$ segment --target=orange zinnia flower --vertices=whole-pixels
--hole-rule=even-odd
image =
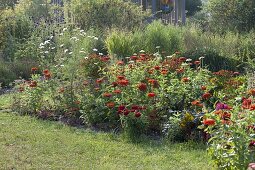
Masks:
[[[138,84],[138,89],[141,91],[146,91],[147,89],[147,85],[145,83],[142,83]]]
[[[109,102],[105,104],[107,105],[106,106],[109,108],[114,108],[115,104],[114,102]]]
[[[203,119],[203,124],[206,125],[210,126],[215,125],[215,120],[213,119],[205,119],[204,121]]]

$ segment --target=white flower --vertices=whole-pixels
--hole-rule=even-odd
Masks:
[[[92,38],[92,36],[87,36],[88,38]]]
[[[99,38],[98,37],[94,37],[94,40],[98,40]]]
[[[134,63],[134,61],[129,61],[130,64]]]
[[[173,57],[172,55],[170,56],[166,56],[166,58],[170,58],[169,59]]]
[[[47,54],[50,52],[48,51],[43,52],[46,54]]]
[[[54,47],[51,48],[52,50],[56,48]]]
[[[52,36],[51,35],[49,39],[52,39],[54,37]]]
[[[66,49],[65,48],[64,53],[68,52],[68,49]]]
[[[43,49],[45,47],[43,46],[39,46],[39,49]]]
[[[156,46],[156,49],[159,49],[160,47],[161,46]]]
[[[61,36],[64,34],[62,33],[58,34]]]
[[[93,51],[96,52],[99,50],[95,48],[94,47]]]
[[[144,53],[145,51],[144,50],[140,50],[140,53]]]
[[[186,62],[191,62],[192,60],[193,59],[190,58],[186,59]]]
[[[64,65],[59,65],[62,67],[64,67]]]
[[[205,58],[205,56],[204,58],[203,56],[198,59],[201,60]]]
[[[64,27],[63,32],[67,30],[67,28],[65,28]]]
[[[125,57],[127,60],[131,58],[129,57]]]
[[[62,48],[64,45],[65,44],[61,44],[60,47]]]
[[[85,53],[85,51],[80,51],[80,53]]]
[[[88,58],[89,57],[85,57],[83,58],[87,60]]]
[[[99,53],[99,55],[103,56],[103,53]]]
[[[69,52],[70,56],[73,52]]]
[[[84,32],[84,30],[80,30],[80,33]]]
[[[135,56],[138,54],[136,53],[132,54]]]

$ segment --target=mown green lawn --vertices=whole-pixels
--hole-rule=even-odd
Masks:
[[[0,113],[0,169],[97,169],[116,169],[120,170],[125,169],[153,169],[182,170],[211,169],[210,160],[206,154],[205,147],[198,144],[191,143],[175,144],[163,144],[157,141],[147,140],[141,143],[136,144],[125,141],[122,137],[107,133],[93,132],[89,130],[79,129],[67,126],[60,123],[40,120],[27,116],[20,116],[13,113],[2,110]],[[8,104],[8,100],[4,99],[0,96],[0,108],[4,108]]]

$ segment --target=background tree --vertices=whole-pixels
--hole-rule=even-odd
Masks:
[[[201,6],[202,8],[202,1],[200,0],[186,0],[186,4],[187,16],[193,16],[194,14],[202,9]]]
[[[209,0],[208,3],[207,10],[209,13],[211,17],[210,19],[210,23],[218,30],[224,31],[228,30],[241,32],[245,31],[249,31],[255,27],[255,1],[253,0]]]

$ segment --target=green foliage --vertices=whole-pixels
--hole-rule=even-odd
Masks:
[[[227,57],[224,57],[220,55],[214,50],[207,48],[203,48],[205,49],[199,49],[192,51],[187,52],[183,54],[183,55],[188,57],[194,60],[198,60],[200,57],[204,57],[203,62],[204,66],[208,68],[211,71],[216,71],[224,69],[225,70],[239,71],[244,72],[244,70],[243,65],[239,65],[241,64],[239,61],[239,60]]]
[[[200,0],[186,0],[186,8],[187,12],[186,15],[189,16],[193,16],[195,13],[200,11],[202,6],[202,1]]]
[[[134,53],[136,53],[141,50],[144,50],[149,53],[154,53],[158,49],[155,47],[159,47],[161,51],[163,51],[167,54],[171,54],[181,49],[181,39],[180,35],[181,31],[173,26],[170,25],[166,26],[161,23],[162,22],[156,21],[147,26],[144,30],[138,30],[133,33],[127,33],[120,31],[115,31],[111,33],[110,34],[107,38],[106,41],[106,46],[110,54],[122,58],[130,56]]]
[[[234,31],[236,30],[241,32],[244,31],[249,31],[253,29],[255,25],[254,23],[255,15],[255,1],[251,0],[210,0],[207,9],[211,16],[211,21],[212,25],[216,31],[225,32],[228,30]]]
[[[76,0],[69,3],[72,14],[75,18],[75,22],[82,28],[86,30],[91,28],[98,29],[102,31],[106,31],[108,29],[115,28],[132,30],[132,29],[141,27],[144,19],[148,15],[142,11],[140,7],[132,3],[128,2],[124,2],[121,0],[97,0],[99,1],[89,0],[84,1],[80,0]]]
[[[12,66],[11,68],[10,63],[7,63],[1,60],[0,61],[0,87],[9,86],[9,83],[13,82],[17,77],[16,76],[12,69]]]

